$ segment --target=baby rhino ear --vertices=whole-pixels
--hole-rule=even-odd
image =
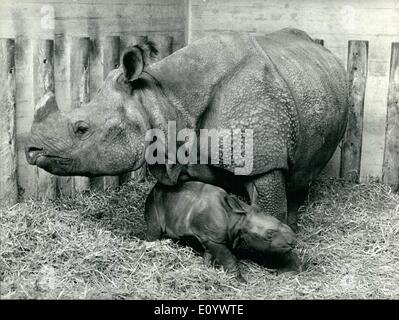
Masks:
[[[236,196],[235,196],[230,195],[226,196],[226,202],[233,212],[239,214],[245,214],[249,213],[250,209],[250,206],[245,203],[237,198]]]
[[[261,213],[263,212],[262,208],[258,205],[257,204],[253,204],[252,206],[251,204],[252,211],[255,212]]]

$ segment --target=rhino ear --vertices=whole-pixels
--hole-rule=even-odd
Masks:
[[[250,212],[250,206],[245,203],[237,198],[237,197],[232,195],[228,195],[225,199],[229,207],[231,208],[232,212],[240,214],[246,214]]]
[[[170,185],[168,186],[176,185],[178,181],[179,176],[182,170],[182,168],[180,164],[172,164],[174,165],[167,164],[163,165],[157,164],[152,164],[154,165],[149,165],[149,169],[152,175],[160,182],[165,185]]]
[[[166,164],[166,172],[169,180],[171,181],[172,185],[173,185],[177,184],[179,176],[182,170],[182,168],[180,164]]]
[[[49,91],[39,100],[35,107],[34,112],[34,123],[38,123],[42,121],[52,113],[60,111],[59,110],[56,101],[55,96],[53,92]]]
[[[121,65],[126,79],[130,82],[135,80],[139,78],[144,69],[144,53],[138,46],[134,46],[126,49],[122,55],[121,61]]]

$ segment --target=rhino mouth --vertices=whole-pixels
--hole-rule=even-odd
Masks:
[[[72,163],[72,159],[46,154],[43,149],[36,148],[34,151],[32,147],[26,151],[26,157],[29,164],[34,165],[54,174],[58,174],[65,171],[65,169],[69,169]]]
[[[40,154],[41,155],[36,156],[35,163],[35,165],[41,168],[50,173],[58,175],[64,175],[71,171],[70,170],[70,169],[72,165],[72,159],[65,158],[56,156]]]
[[[35,157],[35,162],[34,164],[40,167],[43,165],[46,165],[47,162],[51,162],[55,164],[62,165],[70,165],[70,164],[72,160],[70,159],[56,156],[40,154]]]

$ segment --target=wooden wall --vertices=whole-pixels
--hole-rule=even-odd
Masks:
[[[366,88],[365,92],[361,158],[361,180],[365,181],[370,178],[382,178],[386,124],[393,123],[391,135],[388,139],[391,158],[386,158],[386,162],[398,158],[399,142],[394,139],[396,130],[395,116],[397,105],[396,93],[390,94],[390,103],[387,102],[392,42],[399,42],[399,2],[395,0],[348,0],[155,0],[0,0],[0,38],[10,38],[16,41],[1,41],[0,54],[5,57],[1,70],[10,70],[8,75],[3,74],[2,79],[8,83],[9,89],[1,87],[0,98],[7,102],[3,109],[8,110],[15,104],[15,114],[9,113],[10,119],[5,121],[10,125],[6,131],[12,136],[16,134],[16,149],[13,144],[1,146],[1,152],[17,152],[17,162],[6,164],[12,174],[17,171],[20,196],[36,196],[37,188],[32,186],[38,179],[38,172],[26,162],[22,147],[32,121],[34,102],[38,99],[37,73],[42,53],[53,55],[52,65],[54,76],[54,87],[60,109],[67,110],[73,106],[76,95],[73,91],[71,69],[74,64],[74,42],[79,41],[87,42],[87,60],[89,64],[88,87],[84,99],[90,99],[90,95],[96,92],[102,83],[106,62],[104,56],[110,36],[120,36],[120,50],[142,36],[162,42],[159,37],[166,35],[173,37],[173,52],[190,42],[212,33],[237,31],[260,35],[286,27],[294,27],[307,31],[312,38],[324,39],[324,45],[339,57],[346,66],[348,55],[348,41],[353,40],[365,40],[368,52]],[[326,174],[338,176],[340,167],[341,152],[338,150],[326,170]],[[70,177],[57,178],[60,186],[68,186]],[[397,83],[396,66],[391,73],[392,83]],[[6,55],[15,48],[15,61]],[[51,44],[43,40],[54,40],[54,52]],[[391,106],[387,122],[387,103]],[[6,137],[2,137],[1,143],[8,141]],[[77,61],[84,66],[87,62]],[[84,37],[88,40],[77,40]]]
[[[372,177],[380,179],[382,174],[389,74],[391,51],[391,43],[399,41],[399,2],[395,0],[346,0],[236,0],[189,0],[190,5],[188,10],[189,24],[187,35],[189,43],[208,34],[233,31],[248,32],[259,35],[277,30],[286,27],[293,27],[305,30],[312,38],[324,39],[324,45],[340,58],[346,66],[349,40],[368,40],[368,72],[365,97],[363,137],[361,160],[361,179],[364,181]],[[339,171],[339,153],[338,151],[328,168],[328,174],[337,175]]]
[[[173,37],[173,51],[181,48],[185,42],[185,12],[184,2],[179,0],[23,0],[0,0],[0,38],[15,38],[16,113],[17,161],[18,183],[20,196],[37,196],[37,177],[38,173],[34,167],[27,164],[23,151],[24,141],[32,123],[34,103],[37,99],[34,86],[37,74],[35,67],[39,62],[40,51],[44,44],[43,39],[49,39],[54,41],[54,59],[51,63],[51,68],[54,68],[54,86],[59,107],[63,110],[68,110],[72,107],[71,78],[71,60],[77,52],[71,52],[71,48],[78,37],[89,37],[89,54],[90,66],[88,95],[95,93],[102,84],[104,68],[104,42],[106,37],[115,35],[120,36],[122,49],[137,38],[133,37],[144,35],[151,39],[159,39],[159,36],[166,35]],[[70,186],[70,177],[58,178],[61,188]]]

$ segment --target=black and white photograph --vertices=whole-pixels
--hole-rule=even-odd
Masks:
[[[246,300],[399,300],[399,0],[0,0],[0,301],[26,300],[128,300],[154,303],[144,313],[160,319],[243,316],[251,312]]]

